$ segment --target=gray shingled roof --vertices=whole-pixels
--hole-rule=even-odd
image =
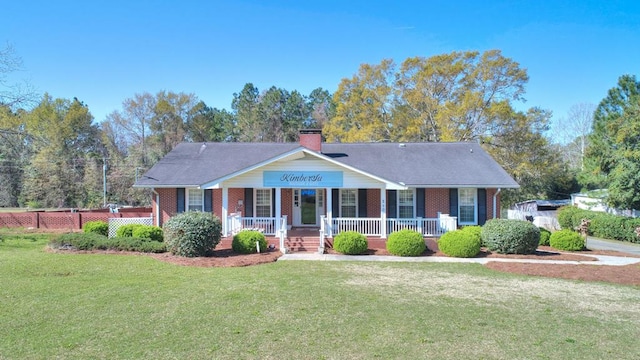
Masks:
[[[298,143],[181,143],[165,156],[137,181],[135,187],[172,187],[199,186],[203,184],[257,164],[300,147]]]
[[[492,187],[513,188],[519,185],[476,143],[322,143],[322,154],[336,161],[389,181],[410,186],[437,187]],[[253,166],[300,148],[298,143],[182,143],[163,158],[136,183],[135,187],[171,187],[198,186],[234,173],[248,167]]]
[[[496,187],[511,188],[519,186],[494,159],[482,149],[478,143],[432,143],[393,143],[323,144],[323,153],[343,163],[394,182],[409,185],[417,185],[431,187]]]

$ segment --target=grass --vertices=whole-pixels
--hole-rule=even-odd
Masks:
[[[171,265],[146,256],[50,253],[43,250],[49,235],[33,234],[15,235],[0,230],[0,359],[126,359],[137,358],[160,359],[285,359],[367,359],[378,358],[501,359],[524,358],[559,359],[640,358],[637,340],[640,334],[640,288],[518,276],[494,272],[476,264],[283,262],[244,268],[194,268]]]

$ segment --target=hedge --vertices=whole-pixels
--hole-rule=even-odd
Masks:
[[[574,206],[567,206],[559,209],[558,214],[558,220],[562,228],[566,230],[576,230],[580,225],[583,219],[589,220],[590,224],[588,234],[595,237],[636,243],[640,243],[640,237],[638,237],[635,230],[640,226],[640,218],[631,218],[623,216],[619,216],[602,212],[598,212],[581,209]]]
[[[480,236],[476,236],[477,234],[472,231],[456,230],[454,231],[450,231],[442,235],[438,241],[438,248],[445,254],[454,257],[468,258],[475,257],[480,252],[481,244]]]
[[[362,254],[367,251],[368,247],[368,240],[364,235],[354,231],[346,231],[338,234],[334,239],[333,247],[335,251],[339,252],[343,254],[352,255]]]
[[[82,229],[83,227],[83,232],[88,233],[96,233],[104,236],[108,236],[108,232],[109,226],[107,222],[101,221],[91,221],[83,224]]]
[[[539,244],[540,238],[540,231],[538,227],[527,221],[503,219],[491,219],[483,225],[481,235],[483,244],[490,250],[505,254],[531,254],[535,252]]]
[[[426,249],[426,245],[422,234],[414,230],[404,229],[390,234],[386,243],[386,248],[391,254],[399,256],[420,256]]]

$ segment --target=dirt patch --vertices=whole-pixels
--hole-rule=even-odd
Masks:
[[[264,253],[254,254],[238,254],[229,249],[215,250],[213,256],[209,257],[198,257],[190,258],[173,255],[169,253],[155,254],[148,255],[161,261],[177,265],[185,266],[208,267],[235,267],[255,265],[274,262],[283,254],[279,251],[272,251]]]

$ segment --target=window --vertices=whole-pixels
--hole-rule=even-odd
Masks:
[[[340,217],[357,217],[357,189],[340,189]]]
[[[187,208],[186,206],[187,211],[203,211],[203,207],[204,203],[203,199],[204,191],[201,189],[187,189],[188,194],[187,199]]]
[[[414,218],[414,189],[409,189],[407,190],[399,190],[397,194],[398,194],[398,218]]]
[[[271,212],[272,208],[271,201],[271,196],[272,192],[271,189],[256,189],[255,198],[256,199],[255,204],[255,217],[270,217],[272,216]]]
[[[458,216],[459,224],[477,224],[477,213],[476,209],[477,195],[477,189],[473,188],[462,188],[458,190]]]

